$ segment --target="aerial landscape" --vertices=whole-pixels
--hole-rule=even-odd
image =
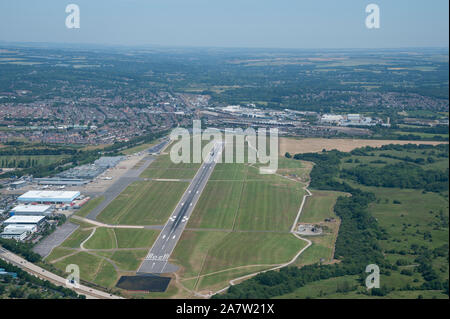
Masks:
[[[225,42],[228,33],[207,19],[219,42],[206,42],[206,32],[188,44],[184,30],[170,42],[162,42],[159,34],[143,43],[134,21],[149,4],[111,2],[111,13],[130,19],[122,34],[97,33],[89,11],[100,9],[84,0],[77,4],[64,3],[48,14],[49,24],[40,26],[42,32],[55,30],[49,38],[17,28],[5,33],[4,23],[13,23],[7,11],[20,20],[38,7],[24,8],[21,3],[1,5],[0,62],[0,299],[117,299],[211,301],[270,299],[275,306],[282,299],[449,299],[449,87],[448,2],[436,1],[432,6],[447,27],[432,38],[411,31],[397,40],[375,36],[376,45],[357,42],[381,26],[367,20],[366,2],[357,8],[362,31],[355,31],[354,43],[331,38],[323,46],[314,41],[291,45],[281,37],[271,45],[271,33],[244,46],[241,33],[235,33],[236,44]],[[203,313],[217,310],[206,308],[181,309],[179,313]],[[379,0],[379,10],[394,10],[400,9]],[[425,2],[416,0],[413,15],[426,6]],[[274,18],[281,23],[283,11],[274,10]],[[262,3],[261,16],[273,14]],[[212,14],[222,23],[219,7]],[[393,27],[387,13],[385,28]],[[196,0],[204,11],[212,8]],[[168,10],[169,4],[160,4],[159,10]],[[187,9],[180,5],[175,17]],[[76,33],[73,41],[67,38],[71,31]],[[259,309],[270,315],[272,307]],[[60,21],[52,22],[57,9]],[[54,1],[43,1],[51,9]],[[105,42],[94,37],[104,35]]]

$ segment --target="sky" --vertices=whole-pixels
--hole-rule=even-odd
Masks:
[[[138,46],[236,47],[245,48],[391,48],[416,47],[448,47],[449,27],[449,0],[239,0],[37,0],[0,0],[0,41],[13,42],[75,43]],[[65,11],[66,6],[73,3],[80,7],[80,29],[68,29],[64,23],[68,15]],[[380,29],[367,29],[365,22],[367,15],[366,6],[371,3],[377,4],[380,9]]]

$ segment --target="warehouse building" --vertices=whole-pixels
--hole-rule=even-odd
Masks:
[[[25,180],[18,180],[20,181],[15,181],[10,184],[9,187],[12,189],[19,189],[27,185],[28,182]]]
[[[37,191],[29,191],[22,195],[18,197],[18,201],[22,203],[29,203],[33,202],[38,203],[51,203],[53,204],[72,203],[77,197],[81,196],[79,191],[43,191],[39,190]]]
[[[47,216],[51,214],[53,209],[51,205],[18,205],[10,210],[10,216],[16,215],[37,216]]]
[[[12,231],[6,232],[8,231],[2,231],[4,232],[0,233],[0,237],[4,239],[14,239],[18,241],[22,241],[23,240],[27,237],[28,233],[26,230],[21,230],[17,231]]]
[[[3,224],[7,226],[10,225],[16,224],[17,225],[31,225],[40,226],[45,220],[45,216],[12,216],[3,222]]]
[[[323,114],[320,120],[321,123],[332,124],[340,124],[344,119],[345,118],[341,115],[327,114]]]
[[[37,226],[35,225],[24,225],[16,224],[12,224],[10,225],[9,225],[4,228],[4,232],[15,232],[26,231],[29,233],[33,233],[37,231]]]
[[[39,185],[48,185],[67,186],[81,186],[86,184],[90,181],[88,180],[72,178],[62,178],[57,177],[53,178],[39,178],[33,179],[38,182]]]

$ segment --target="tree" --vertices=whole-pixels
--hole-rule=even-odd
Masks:
[[[10,290],[9,297],[12,298],[23,298],[25,295],[23,290],[18,288],[14,288]]]

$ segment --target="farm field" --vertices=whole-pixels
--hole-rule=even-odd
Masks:
[[[336,149],[344,152],[348,152],[354,149],[366,146],[377,147],[390,144],[398,144],[402,145],[407,144],[421,144],[436,145],[449,142],[416,141],[386,140],[375,140],[353,139],[336,139],[314,138],[295,139],[291,138],[280,138],[279,144],[280,154],[284,154],[288,152],[292,154],[316,152],[320,152],[324,149],[329,150]]]

